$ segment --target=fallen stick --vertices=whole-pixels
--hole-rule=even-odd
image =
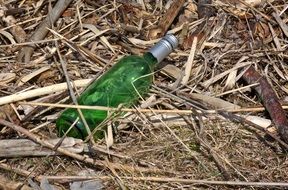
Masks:
[[[284,142],[288,143],[288,121],[286,117],[286,115],[282,107],[276,94],[271,86],[268,82],[266,78],[260,75],[254,68],[254,67],[250,66],[243,75],[242,77],[248,84],[259,83],[259,86],[255,86],[253,87],[256,91],[259,96],[264,106],[269,113],[270,116],[274,123],[281,138]]]
[[[0,97],[0,105],[2,105],[18,101],[36,97],[44,95],[50,94],[61,91],[66,90],[67,90],[67,83],[59,83],[61,84],[57,84],[41,88],[31,90],[24,92],[17,93],[10,95],[2,97]],[[73,82],[72,81],[72,85],[75,85],[75,87],[84,87],[88,85],[91,80],[92,79],[84,79],[82,80],[77,80]]]
[[[53,8],[48,14],[47,16],[41,23],[30,38],[29,41],[38,41],[44,39],[47,34],[48,34],[49,30],[52,26],[62,14],[66,9],[72,1],[73,0],[58,0]],[[23,48],[22,48],[17,57],[17,59],[19,62],[24,61],[25,63],[29,62],[32,55],[35,47],[37,47],[34,45],[29,45],[31,46],[26,46]]]
[[[118,176],[122,179],[128,180],[131,181],[146,181],[162,183],[166,183],[171,182],[185,184],[211,185],[235,186],[246,186],[269,187],[288,187],[288,183],[286,182],[257,182],[249,181],[251,182],[239,181],[221,181],[189,179],[168,177],[156,177],[144,176],[138,177],[136,176],[132,177],[122,176]],[[91,180],[95,179],[106,180],[113,180],[113,177],[109,176],[98,175],[96,176],[90,175],[92,176],[54,176],[38,175],[36,176],[22,169],[17,168],[3,163],[0,163],[0,168],[5,170],[12,171],[20,175],[27,177],[27,176],[34,177],[39,182],[43,179],[60,183],[64,183],[76,181]]]
[[[45,148],[44,148],[40,145],[28,139],[7,139],[3,140],[0,140],[0,158],[13,157],[35,156],[60,155],[59,152],[52,151],[51,149]],[[74,153],[78,153],[87,152],[88,148],[86,144],[80,139],[70,138],[72,137],[68,137],[63,140],[63,141],[60,147],[65,149]],[[48,142],[54,145],[54,146],[59,142],[60,138],[55,138],[57,139],[50,139],[46,141]]]

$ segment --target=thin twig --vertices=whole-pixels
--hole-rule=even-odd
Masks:
[[[121,176],[122,179],[124,179],[132,181],[142,181],[149,182],[147,181],[153,182],[166,183],[170,182],[186,184],[207,185],[214,185],[235,186],[243,186],[247,187],[248,186],[269,187],[288,187],[288,183],[284,182],[253,182],[233,181],[216,181],[187,179],[181,178],[177,178],[157,177],[133,177]],[[71,181],[80,180],[97,179],[108,180],[112,178],[108,176],[39,176],[42,178],[47,178],[48,180],[61,181]]]
[[[63,72],[63,73],[65,77],[66,81],[70,96],[72,100],[75,105],[79,105],[78,104],[75,94],[71,85],[69,76],[68,75],[66,64],[65,64],[63,59],[62,58],[57,41],[55,43],[57,48],[57,52],[59,57]],[[83,123],[88,134],[89,135],[91,135],[91,131],[82,112],[78,107],[77,110],[77,111],[79,115],[81,120]],[[90,139],[93,144],[95,144],[94,137],[93,139],[92,135]],[[63,140],[65,137],[66,136],[63,136]],[[60,142],[59,145],[57,146],[60,146]]]

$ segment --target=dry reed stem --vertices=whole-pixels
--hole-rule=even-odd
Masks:
[[[288,187],[288,183],[284,182],[257,182],[249,181],[251,182],[235,181],[222,181],[204,180],[200,180],[188,179],[178,178],[158,177],[129,177],[123,176],[120,178],[125,179],[131,181],[140,181],[164,183],[172,182],[184,184],[206,185],[211,185],[232,186],[242,186],[247,187],[251,186],[256,187],[284,187],[282,188]],[[112,178],[108,176],[88,176],[90,177],[84,176],[39,176],[42,178],[47,178],[48,180],[63,181],[85,180],[94,179],[98,179],[107,180]]]
[[[23,100],[40,96],[50,94],[61,91],[66,90],[67,90],[67,83],[61,83],[53,85],[52,85],[45,87],[17,93],[10,95],[2,97],[0,97],[0,105],[2,105]],[[72,85],[75,85],[75,87],[84,87],[92,80],[90,79],[82,79],[84,80],[79,80],[73,81]]]
[[[115,108],[100,106],[92,106],[80,105],[60,104],[45,103],[35,102],[19,102],[19,104],[27,105],[42,106],[50,107],[67,108],[73,108],[78,109],[76,108],[83,109],[97,110],[112,111],[116,111],[131,112],[135,112],[152,113],[150,112],[161,113],[180,114],[191,114],[194,112],[191,110],[168,110],[160,109],[162,110],[150,109],[139,109],[125,108],[121,108],[119,111],[119,108]],[[265,108],[263,107],[256,107],[254,108],[241,108],[237,109],[225,110],[225,111],[233,113],[238,112],[260,112],[265,110]],[[202,113],[213,114],[218,113],[216,112],[221,111],[221,109],[217,110],[210,110],[200,111],[196,110],[196,112]],[[283,109],[288,109],[288,106],[282,106]]]
[[[198,38],[196,37],[194,37],[193,40],[190,52],[185,68],[185,73],[181,83],[184,85],[186,85],[190,77],[192,68],[193,66],[194,57],[197,52],[196,49],[197,44],[198,40]]]

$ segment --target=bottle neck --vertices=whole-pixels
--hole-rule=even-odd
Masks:
[[[174,48],[176,48],[178,44],[178,42],[177,38],[173,35],[169,34],[171,35],[167,35],[151,48],[149,51],[157,60],[158,64],[160,62],[172,52]]]
[[[143,57],[147,62],[152,69],[154,69],[155,66],[158,62],[157,58],[154,57],[150,52],[146,52],[143,56]]]

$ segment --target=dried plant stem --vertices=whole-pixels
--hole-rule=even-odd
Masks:
[[[178,178],[156,177],[146,177],[142,176],[140,177],[136,177],[118,176],[122,179],[134,181],[144,181],[157,182],[164,183],[173,182],[185,184],[218,185],[244,186],[270,187],[288,187],[288,183],[282,182],[254,182],[232,181],[218,181],[200,180],[188,179]],[[50,181],[55,181],[65,183],[70,181],[83,180],[101,179],[102,180],[111,180],[111,176],[98,176],[100,175],[94,176],[43,176],[45,175],[37,176],[31,176],[29,172],[25,170],[9,166],[9,165],[2,163],[0,163],[0,168],[5,170],[12,171],[20,175],[24,176],[28,176],[35,177],[36,181],[41,181],[41,179],[45,178]]]
[[[55,43],[57,48],[57,52],[59,57],[63,72],[64,75],[66,80],[67,86],[70,96],[72,100],[75,105],[78,105],[77,99],[73,90],[73,88],[71,84],[70,78],[68,74],[66,64],[62,58],[62,56],[60,52],[58,43],[56,41]],[[89,136],[91,135],[91,131],[87,123],[85,118],[82,113],[82,112],[78,107],[77,110],[81,120],[82,120],[86,130]],[[90,139],[93,144],[96,144],[92,136]],[[60,146],[61,142],[60,140],[58,146]],[[65,135],[62,138],[64,141]],[[55,148],[57,149],[56,146]]]
[[[259,85],[259,83],[254,83],[256,84],[252,84],[245,86],[235,89],[230,90],[219,94],[216,94],[215,97],[220,97],[225,95],[230,94],[234,92],[238,92],[242,90],[246,89]]]
[[[182,80],[182,84],[186,85],[190,77],[191,71],[193,65],[194,57],[196,52],[196,48],[198,40],[197,37],[194,37],[191,48],[190,52],[186,65],[185,70],[185,74]]]
[[[282,108],[276,93],[274,91],[272,87],[269,83],[266,78],[261,75],[253,68],[255,67],[250,66],[243,75],[242,77],[248,84],[252,84],[258,82],[259,82],[259,86],[254,87],[255,90],[258,94],[263,104],[269,113],[270,116],[277,128],[278,132],[283,140],[287,143],[288,143],[288,120],[286,116],[286,114]]]
[[[79,105],[59,104],[46,103],[32,102],[20,102],[19,104],[27,105],[42,106],[50,107],[67,108],[74,108],[95,110],[114,111],[119,111],[119,108],[106,107],[102,106],[95,106]],[[194,112],[191,110],[179,110],[175,109],[173,110],[169,110],[143,109],[139,109],[125,108],[121,108],[121,111],[128,112],[145,112],[152,113],[150,112],[161,113],[180,114],[191,114]],[[263,107],[257,107],[255,108],[243,108],[237,109],[226,110],[224,111],[232,113],[239,112],[258,112],[263,111],[266,109]],[[219,110],[213,110],[199,111],[195,110],[200,113],[213,114],[217,114]],[[288,106],[282,106],[283,109],[288,109]]]
[[[288,187],[288,183],[284,182],[253,182],[233,181],[220,181],[198,180],[190,179],[178,178],[158,177],[129,177],[123,176],[122,179],[124,179],[132,181],[145,181],[156,182],[165,183],[170,182],[186,184],[210,185],[221,185],[242,186],[249,186],[268,187]],[[48,180],[59,181],[69,181],[82,180],[97,179],[108,180],[112,178],[108,176],[39,176],[42,178],[47,178]]]
[[[35,89],[28,91],[14,94],[2,97],[0,97],[0,105],[2,105],[18,101],[36,97],[44,95],[51,94],[55,92],[64,91],[62,90],[67,90],[67,83],[59,83],[61,84],[57,84],[41,88]],[[84,87],[92,80],[90,79],[84,79],[82,80],[77,80],[73,82],[73,85],[75,85],[75,87]]]
[[[61,40],[60,38],[55,38],[53,39],[48,39],[36,41],[30,42],[26,42],[11,44],[4,45],[0,45],[0,48],[5,48],[9,47],[12,48],[10,47],[22,46],[33,45],[37,44],[41,44],[46,43],[53,42]]]
[[[34,174],[30,172],[23,169],[18,168],[10,166],[4,163],[0,163],[0,168],[4,170],[10,171],[22,176],[27,177],[35,177],[35,179],[39,181],[41,180],[40,177],[41,176],[37,176],[33,175]]]

